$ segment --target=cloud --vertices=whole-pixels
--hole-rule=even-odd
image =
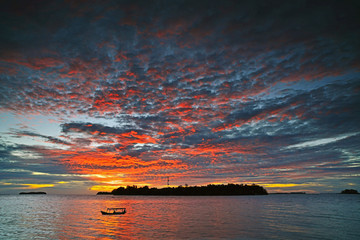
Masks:
[[[13,1],[4,4],[0,40],[0,112],[11,112],[20,119],[29,115],[50,116],[59,122],[50,129],[29,128],[21,129],[19,125],[7,123],[13,129],[5,129],[3,139],[6,145],[3,156],[7,168],[36,169],[19,163],[28,158],[34,163],[41,163],[41,157],[60,165],[71,174],[80,174],[100,183],[106,178],[106,184],[118,181],[122,183],[159,183],[164,176],[171,175],[174,180],[193,179],[194,183],[217,181],[249,181],[255,179],[272,184],[280,184],[278,178],[300,181],[307,178],[316,183],[316,176],[334,176],[353,171],[353,164],[359,153],[355,151],[358,138],[360,116],[357,110],[360,103],[359,94],[359,27],[357,14],[359,7],[356,3],[285,1],[268,2],[238,1],[173,1],[165,2],[121,1],[91,2],[85,5],[77,2],[58,1],[43,3],[26,3]],[[297,182],[299,187],[311,186]],[[25,142],[30,138],[38,142]]]
[[[19,131],[15,130],[14,130],[10,133],[8,133],[18,138],[25,137],[37,137],[45,140],[45,142],[50,143],[64,145],[71,145],[70,143],[66,141],[55,137],[49,136],[47,136],[33,132],[24,130]]]
[[[299,148],[314,147],[327,144],[332,143],[348,138],[359,134],[358,132],[356,133],[352,133],[338,136],[329,138],[326,138],[309,141],[297,144],[291,145],[284,148],[286,149]]]

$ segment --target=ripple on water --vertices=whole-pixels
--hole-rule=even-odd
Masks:
[[[0,239],[137,239],[209,239],[213,238],[218,239],[321,239],[360,239],[360,207],[359,196],[347,196],[335,194],[325,195],[288,195],[208,197],[122,196],[54,196],[50,195],[40,196],[0,196]],[[127,214],[119,216],[109,216],[101,215],[100,211],[108,207],[127,207]]]

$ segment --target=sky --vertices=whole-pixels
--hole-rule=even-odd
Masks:
[[[94,194],[98,191],[109,191],[118,187],[130,185],[157,187],[166,187],[168,176],[170,186],[239,183],[261,185],[270,192],[305,191],[309,193],[339,192],[345,188],[360,189],[360,5],[359,1],[201,1],[38,1],[1,0],[0,55],[0,194],[16,194],[22,191],[45,191],[52,194]]]

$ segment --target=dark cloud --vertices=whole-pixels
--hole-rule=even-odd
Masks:
[[[20,138],[23,137],[36,137],[44,139],[46,142],[51,143],[63,145],[71,145],[70,143],[66,141],[55,137],[49,136],[47,136],[33,132],[24,130],[17,131],[19,130],[13,130],[13,132],[9,133],[16,137]]]
[[[14,145],[2,144],[0,146],[0,163],[1,181],[7,183],[5,182],[17,180],[20,183],[28,183],[47,183],[55,181],[74,180],[80,180],[82,177],[70,176],[68,171],[64,167],[63,165],[59,163],[57,158],[49,153],[48,149],[38,146]]]

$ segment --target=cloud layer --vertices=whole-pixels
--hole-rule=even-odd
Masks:
[[[360,94],[359,20],[357,14],[360,7],[356,1],[339,2],[273,1],[92,1],[88,3],[65,1],[12,1],[2,4],[0,71],[0,109],[3,114],[13,114],[20,118],[30,116],[50,116],[55,119],[51,134],[38,127],[12,125],[2,133],[1,170],[6,174],[2,186],[10,186],[17,175],[23,174],[23,184],[33,181],[40,184],[64,182],[62,178],[86,179],[100,186],[116,186],[124,184],[150,184],[158,186],[164,184],[166,176],[170,176],[174,184],[201,184],[221,182],[253,182],[265,184],[270,188],[279,184],[293,184],[299,188],[333,190],[344,178],[347,184],[358,184],[360,131]],[[38,143],[24,143],[29,138]],[[49,173],[34,176],[33,172]],[[39,176],[43,176],[47,181],[39,181]]]

